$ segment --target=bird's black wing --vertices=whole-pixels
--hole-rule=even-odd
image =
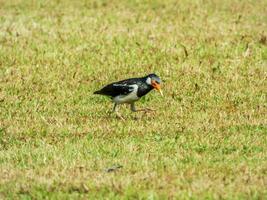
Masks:
[[[141,78],[129,78],[131,79],[120,80],[122,81],[115,82],[115,84],[119,84],[130,85],[138,84],[143,81],[142,80]]]
[[[98,94],[105,95],[113,97],[120,95],[126,95],[132,92],[135,89],[132,86],[124,83],[118,82],[114,82],[116,83],[112,83],[106,86],[100,90],[95,92],[94,93],[94,94]]]

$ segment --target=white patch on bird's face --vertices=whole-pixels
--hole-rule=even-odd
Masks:
[[[113,99],[114,102],[118,104],[126,103],[130,103],[138,100],[140,98],[137,95],[138,85],[134,84],[135,85],[130,85],[131,89],[132,87],[132,92],[128,93],[130,94],[125,95],[121,95],[117,96],[114,98]]]
[[[146,80],[146,83],[149,85],[151,85],[151,78],[149,76]]]

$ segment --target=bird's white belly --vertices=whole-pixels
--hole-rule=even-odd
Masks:
[[[113,101],[118,104],[126,103],[130,103],[138,100],[140,98],[137,95],[138,86],[136,85],[131,86],[135,89],[130,93],[126,95],[120,95],[113,98]]]

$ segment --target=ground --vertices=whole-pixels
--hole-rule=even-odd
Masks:
[[[68,0],[47,1],[13,0],[0,0],[0,199],[163,199],[267,199],[267,117],[266,89],[267,84],[267,0],[238,0],[183,0],[150,1],[128,0],[123,1],[115,0],[76,1]],[[109,82],[132,77],[143,76],[150,73],[156,73],[163,79],[163,98],[154,90],[136,104],[138,108],[150,107],[157,111],[149,113],[131,113],[128,106],[121,106],[120,111],[125,121],[107,113],[112,109],[112,104],[108,98],[91,94]]]

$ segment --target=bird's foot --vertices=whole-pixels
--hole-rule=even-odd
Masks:
[[[119,114],[119,113],[115,111],[116,112],[112,111],[108,111],[107,113],[109,117],[114,117],[118,119],[120,119],[124,121],[125,121],[125,118],[120,115],[122,114]]]
[[[121,115],[119,113],[115,112],[116,119],[117,118],[121,120],[125,121],[125,118]]]

